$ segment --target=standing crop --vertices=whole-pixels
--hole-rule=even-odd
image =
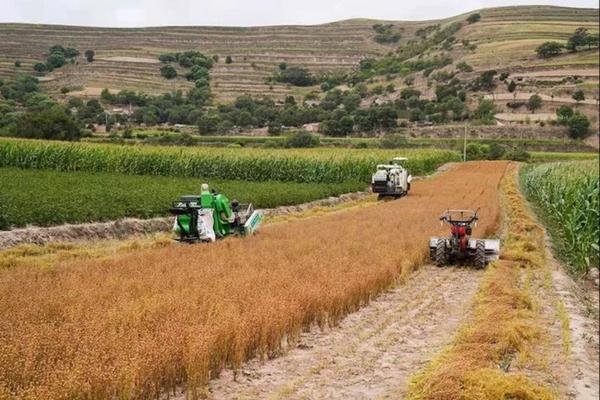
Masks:
[[[317,149],[260,149],[192,148],[107,145],[0,139],[0,166],[24,168],[49,169],[60,171],[105,172],[141,175],[199,177],[253,181],[274,181],[312,183],[368,182],[376,165],[402,154],[409,158],[407,166],[413,175],[423,175],[431,172],[444,163],[457,160],[459,155],[449,150],[413,150],[391,151],[387,150]]]
[[[599,172],[598,163],[593,160],[583,162],[564,162],[534,166],[524,169],[522,179],[522,184],[527,197],[539,208],[542,219],[547,223],[550,232],[554,238],[554,243],[571,267],[571,272],[576,275],[581,275],[587,273],[591,267],[598,267],[599,254]]]

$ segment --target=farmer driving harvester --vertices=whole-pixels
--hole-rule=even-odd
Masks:
[[[169,212],[176,216],[173,229],[178,235],[177,240],[185,242],[211,241],[234,234],[243,236],[256,231],[262,220],[262,214],[254,209],[253,204],[239,204],[236,200],[230,201],[226,196],[215,191],[210,191],[207,183],[202,183],[200,195],[186,195],[181,197],[179,201],[174,202]]]

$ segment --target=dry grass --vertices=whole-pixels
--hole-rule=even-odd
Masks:
[[[100,260],[79,260],[63,263],[49,269],[17,268],[0,271],[0,371],[0,396],[31,399],[92,398],[149,398],[184,384],[192,395],[201,395],[207,381],[226,366],[237,367],[252,356],[272,357],[297,338],[300,332],[313,324],[334,324],[422,264],[428,255],[427,237],[441,232],[436,216],[447,207],[481,207],[482,222],[475,233],[481,236],[496,232],[499,215],[498,185],[506,166],[505,162],[482,162],[462,165],[433,179],[415,183],[410,196],[399,201],[266,227],[260,235],[242,240],[233,239],[206,246],[173,246],[157,249],[144,249]]]
[[[539,310],[530,291],[531,280],[536,278],[535,271],[546,267],[544,237],[543,230],[534,222],[527,209],[525,201],[518,192],[516,180],[516,167],[512,166],[510,172],[501,184],[508,220],[507,231],[500,260],[489,266],[476,297],[472,318],[458,334],[452,345],[412,379],[409,399],[505,399],[509,398],[528,399],[554,399],[554,393],[542,383],[538,382],[518,368],[527,362],[530,351],[542,338],[543,334],[539,318]],[[528,370],[536,365],[527,365]]]

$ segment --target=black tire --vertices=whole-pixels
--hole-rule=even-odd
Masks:
[[[440,267],[444,267],[445,266],[447,262],[446,251],[446,247],[445,240],[443,239],[438,239],[437,243],[436,244],[435,255],[435,259],[434,259],[436,266]]]
[[[477,240],[476,243],[476,249],[474,263],[474,267],[477,269],[481,269],[485,268],[486,264],[485,244],[485,240]]]
[[[411,187],[411,183],[407,183],[407,188],[406,193],[408,193],[410,191]]]

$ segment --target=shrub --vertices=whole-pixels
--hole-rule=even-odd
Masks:
[[[542,99],[539,95],[535,94],[529,98],[528,103],[528,107],[532,112],[533,113],[542,106]]]
[[[589,119],[583,114],[579,112],[574,112],[572,116],[567,120],[567,124],[569,132],[569,136],[574,139],[580,139],[584,138],[588,135],[589,131],[590,123]]]
[[[583,90],[580,89],[573,93],[572,98],[578,103],[585,100],[585,95],[583,91]]]
[[[275,78],[278,82],[287,83],[296,86],[304,87],[305,86],[310,86],[316,83],[316,81],[310,72],[306,68],[298,67],[289,67],[284,70],[279,71]]]
[[[508,160],[526,162],[530,160],[531,156],[523,147],[517,147],[519,148],[515,148],[511,149],[504,154],[504,159]]]
[[[14,66],[17,68],[20,68],[21,66],[21,61],[17,60],[14,62]]]
[[[544,43],[539,46],[535,50],[539,57],[544,58],[548,58],[553,57],[559,55],[564,47],[564,45],[558,42],[554,41],[549,41]]]
[[[562,124],[562,125],[566,125],[569,119],[573,114],[574,112],[572,108],[568,106],[564,105],[561,105],[556,111],[556,113],[558,118],[558,122]]]
[[[407,138],[403,135],[397,134],[387,134],[380,140],[379,147],[386,149],[394,149],[403,147],[407,147],[408,142]]]
[[[85,57],[87,61],[88,62],[90,63],[94,61],[95,53],[93,50],[86,50],[84,54]]]
[[[177,72],[173,66],[169,65],[166,65],[160,68],[160,75],[167,79],[172,79],[176,77],[177,77]]]
[[[228,64],[232,64],[233,62],[233,60],[231,56],[226,56],[225,63]]]
[[[319,137],[308,132],[303,130],[299,130],[287,136],[285,140],[285,147],[290,148],[310,148],[319,146],[320,142]]]
[[[467,22],[471,24],[480,21],[481,17],[480,13],[473,13],[467,17]]]

